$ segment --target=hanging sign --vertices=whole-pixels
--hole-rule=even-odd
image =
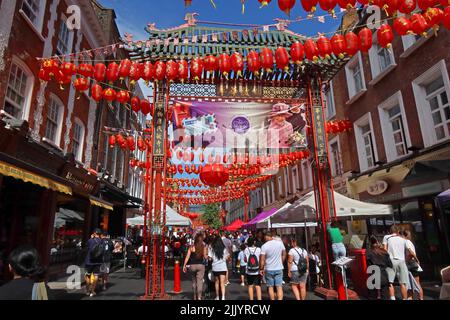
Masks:
[[[367,188],[367,192],[368,194],[373,196],[380,195],[386,192],[389,186],[389,184],[384,180],[378,180],[369,184]]]

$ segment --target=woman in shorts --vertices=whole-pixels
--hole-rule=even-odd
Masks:
[[[225,284],[227,269],[227,263],[230,259],[230,254],[226,248],[220,236],[216,235],[213,239],[208,249],[208,256],[212,263],[212,269],[215,280],[216,300],[225,300]]]
[[[306,250],[299,247],[296,239],[292,237],[291,242],[292,247],[288,254],[288,275],[290,279],[291,288],[297,300],[306,300],[306,284],[308,276],[309,264],[309,260],[308,253]]]

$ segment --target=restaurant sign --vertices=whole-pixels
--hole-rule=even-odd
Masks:
[[[368,194],[373,196],[380,195],[386,192],[389,187],[389,183],[384,180],[379,180],[372,182],[368,185],[367,190],[367,192]]]

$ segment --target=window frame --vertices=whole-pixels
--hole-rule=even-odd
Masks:
[[[23,0],[19,11],[20,13],[34,29],[41,38],[42,36],[42,32],[44,21],[45,14],[46,10],[47,0],[38,0],[39,2],[39,11],[36,15],[36,22],[33,22],[32,20],[26,13],[23,9],[24,3],[25,5],[25,0]]]
[[[378,160],[378,152],[375,134],[374,133],[372,118],[370,111],[364,115],[354,122],[354,134],[356,142],[359,163],[360,169],[360,173],[371,169],[375,167],[375,164]],[[372,155],[374,164],[370,168],[367,162],[367,156],[365,150],[365,144],[363,134],[360,128],[367,125],[369,125],[370,129],[371,138],[372,144],[371,149],[372,147]]]
[[[72,140],[73,138],[72,147],[72,153],[73,151],[73,142],[75,141],[78,143],[78,147],[77,154],[74,154],[76,160],[80,162],[83,162],[84,149],[85,135],[85,131],[86,133],[85,127],[83,123],[79,118],[75,118],[74,122]],[[75,130],[76,126],[79,126],[81,130],[79,142],[75,137]]]
[[[427,95],[424,86],[441,76],[443,80],[445,90],[449,99],[450,99],[450,81],[445,60],[442,59],[418,77],[412,81],[412,84],[416,105],[423,141],[425,147],[429,147],[446,140],[450,138],[450,131],[448,136],[442,140],[438,140],[435,136],[434,130],[430,130],[430,126],[434,127],[430,112],[428,111],[429,107],[429,103],[426,99]]]
[[[378,43],[376,33],[374,33],[373,38],[373,44],[368,53],[369,55],[369,59],[372,79],[368,84],[373,85],[377,83],[393,70],[397,66],[393,49],[393,45],[389,48],[382,48]],[[379,51],[386,50],[388,51],[391,64],[386,66],[382,71],[381,66]]]
[[[12,104],[16,109],[18,105],[7,96],[7,92],[11,78],[11,74],[13,66],[14,65],[20,69],[25,75],[27,77],[26,84],[24,99],[23,107],[21,109],[21,117],[16,117],[8,113],[11,116],[16,119],[20,119],[28,121],[29,120],[29,116],[33,94],[35,78],[31,70],[26,64],[26,63],[21,60],[15,56],[13,56],[10,67],[8,75],[8,79],[6,85],[5,97],[3,107],[3,111],[5,112],[5,106],[6,102]]]
[[[64,114],[65,106],[61,99],[57,96],[54,94],[50,94],[50,96],[47,105],[47,114],[45,120],[45,127],[44,138],[46,142],[53,144],[59,148],[60,148],[61,139],[62,133],[62,126]],[[56,102],[56,103],[58,107],[58,118],[56,122],[56,124],[55,139],[53,140],[45,135],[47,135],[47,127],[49,119],[49,113],[48,113],[50,106],[51,101]],[[51,122],[55,121],[52,119],[50,119]]]
[[[64,14],[61,14],[60,23],[60,25],[58,31],[56,35],[57,40],[55,48],[56,54],[60,55],[65,57],[71,54],[73,49],[74,35],[74,31],[69,29],[66,24],[67,18]],[[60,36],[62,31],[62,26],[66,29],[68,33],[68,37],[67,52],[61,52],[59,46],[61,40]]]
[[[337,136],[332,139],[329,140],[328,144],[330,152],[330,165],[332,177],[341,176],[343,175],[344,171],[343,167],[342,154],[339,136]],[[338,162],[339,168],[335,168],[335,160],[334,155],[331,148],[333,144],[337,143],[335,144],[337,144],[339,156]]]
[[[353,102],[363,94],[367,89],[365,80],[364,67],[362,61],[362,57],[361,52],[359,52],[349,60],[345,66],[345,72],[346,76],[348,93],[349,97],[349,101],[347,101],[347,105]],[[357,65],[359,66],[361,75],[362,87],[359,91],[356,91],[356,87],[354,79],[354,70]]]
[[[402,94],[400,90],[384,101],[378,106],[378,110],[380,118],[380,122],[385,149],[387,161],[390,162],[408,156],[411,152],[406,149],[412,145],[409,129],[408,122],[405,110]],[[395,147],[396,145],[393,139],[393,132],[390,120],[392,119],[388,113],[388,111],[398,105],[400,109],[400,115],[402,118],[402,130],[404,140],[405,148],[406,153],[402,156],[398,156]]]

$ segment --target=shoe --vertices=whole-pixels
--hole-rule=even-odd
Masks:
[[[219,300],[219,297],[216,297],[215,300]]]
[[[90,293],[89,297],[93,297],[95,295],[92,293]]]
[[[226,286],[231,284],[230,283],[228,280],[226,284],[225,283]]]
[[[239,285],[244,286],[245,286],[245,282],[244,284],[243,282]]]
[[[107,289],[106,285],[104,285],[102,289],[104,291],[108,290]]]

